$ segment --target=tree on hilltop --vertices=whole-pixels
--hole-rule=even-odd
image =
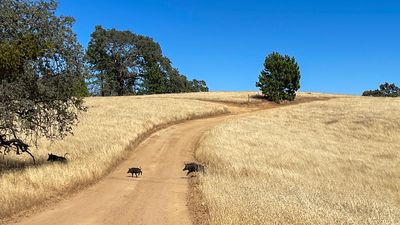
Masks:
[[[294,57],[290,57],[287,55],[283,56],[278,53],[274,52],[267,56],[264,63],[264,68],[259,76],[259,81],[255,83],[257,87],[259,87],[266,99],[273,101],[278,103],[284,100],[292,101],[296,96],[296,92],[300,87],[300,72],[299,67]]]
[[[114,29],[108,30],[103,29],[101,26],[96,26],[94,31],[91,35],[91,37],[85,57],[92,69],[92,74],[90,78],[92,83],[100,93],[101,96],[118,95],[126,95],[134,92],[134,84],[138,78],[137,61],[136,35],[128,31],[118,31]]]
[[[163,56],[160,45],[151,38],[141,35],[137,35],[130,31],[120,31],[113,29],[107,30],[100,26],[96,26],[95,30],[91,35],[91,37],[86,54],[86,58],[92,71],[90,80],[92,85],[93,92],[102,96],[117,95],[149,94],[172,93],[196,91],[200,91],[199,87],[194,89],[185,76],[180,74],[179,71],[171,66],[171,62],[167,57]],[[203,91],[208,90],[204,81],[201,87]]]

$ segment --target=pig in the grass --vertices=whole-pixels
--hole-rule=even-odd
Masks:
[[[137,175],[142,175],[142,171],[140,167],[139,168],[133,167],[131,168],[129,168],[127,173],[131,173],[133,178],[134,173],[137,178],[139,176]]]
[[[200,164],[192,162],[193,163],[185,163],[185,168],[184,166],[183,171],[188,171],[187,174],[188,175],[192,172],[198,172],[200,171],[204,173],[204,166]]]
[[[49,152],[47,161],[55,162],[59,161],[57,162],[67,162],[67,160],[65,156],[69,153],[67,153],[63,156],[58,156],[54,154],[50,153]]]

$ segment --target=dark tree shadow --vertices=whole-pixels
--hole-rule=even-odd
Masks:
[[[55,162],[47,161],[47,158],[43,157],[38,157],[35,164],[32,160],[28,160],[26,159],[24,160],[13,157],[7,157],[7,155],[3,156],[4,155],[0,155],[0,175],[4,173],[11,172],[17,172],[25,170],[31,168],[35,168],[46,165],[51,164],[57,163],[61,164],[65,164],[68,162]]]
[[[253,94],[255,95],[250,95],[250,99],[263,100],[267,101],[265,97],[265,96],[258,94]]]
[[[36,164],[31,160],[20,160],[15,158],[11,158],[6,156],[0,156],[0,173],[3,173],[13,171],[21,171],[29,168],[33,168],[47,164],[47,161],[43,158],[38,158],[40,159],[36,160]]]

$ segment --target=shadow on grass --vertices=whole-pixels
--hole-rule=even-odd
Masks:
[[[252,99],[263,100],[267,101],[265,97],[266,96],[264,96],[260,94],[254,94],[256,95],[251,95],[249,96],[251,100]]]
[[[42,158],[38,158],[35,165],[32,160],[30,160],[18,159],[14,157],[10,157],[6,156],[0,156],[0,175],[4,173],[11,172],[16,172],[31,168],[36,168],[49,163],[46,159]]]

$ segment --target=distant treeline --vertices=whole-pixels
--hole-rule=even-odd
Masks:
[[[87,79],[90,93],[103,96],[117,95],[150,94],[189,92],[207,92],[208,88],[204,80],[188,80],[186,76],[179,73],[179,71],[171,66],[171,61],[163,55],[159,44],[155,42],[152,38],[135,34],[130,31],[120,31],[113,29],[106,30],[101,26],[96,26],[95,31],[91,34],[91,38],[85,55],[85,59],[90,69],[89,75]]]
[[[400,97],[400,88],[395,85],[394,83],[390,84],[386,82],[379,86],[379,89],[373,90],[368,90],[363,92],[362,95],[365,96],[384,97]]]

